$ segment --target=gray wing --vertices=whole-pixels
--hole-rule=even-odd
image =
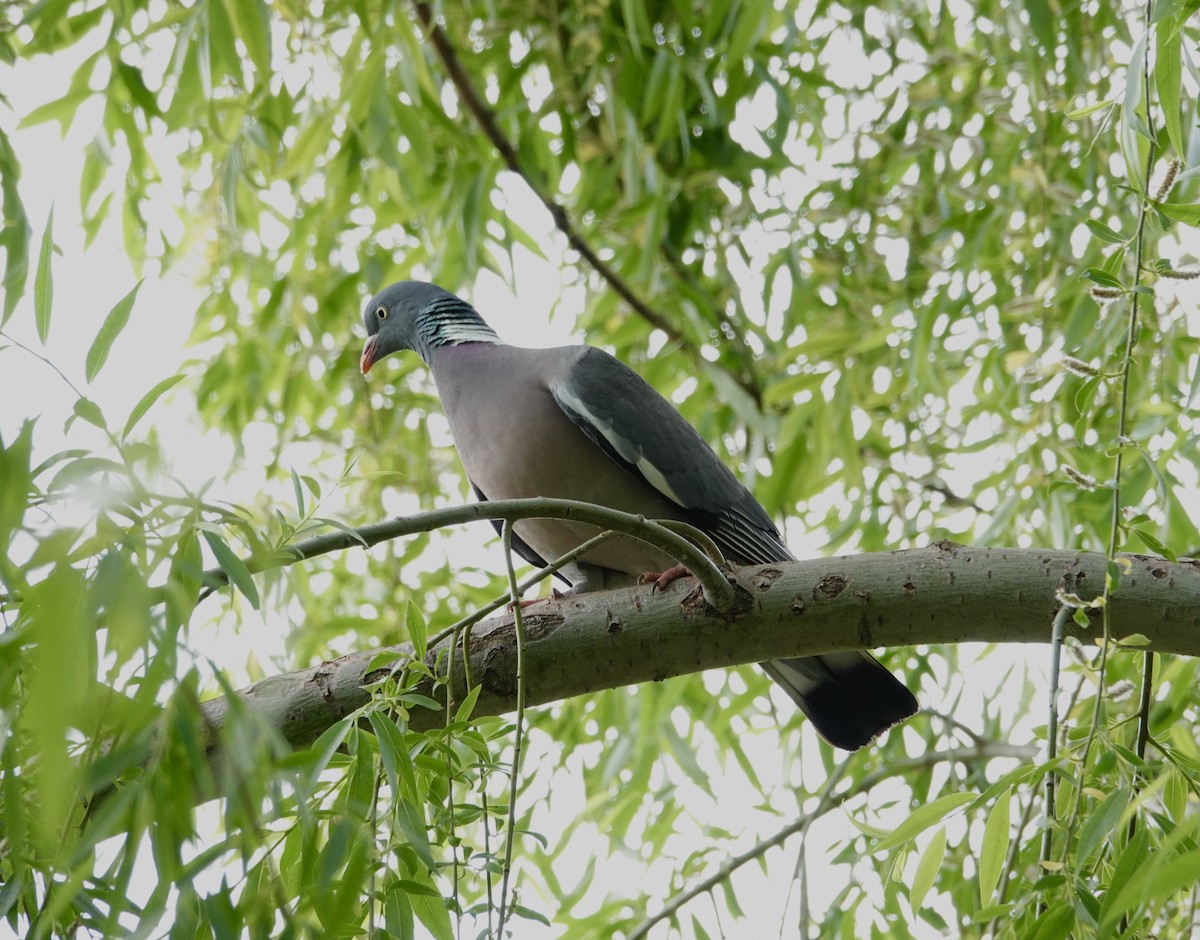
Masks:
[[[674,407],[625,365],[602,351],[585,347],[561,380],[550,389],[561,410],[607,455],[679,507],[688,520],[711,536],[730,561],[741,564],[761,564],[793,558],[766,512]],[[850,750],[862,747],[890,727],[917,711],[917,703],[911,692],[866,652],[848,652],[815,657],[777,660],[762,664],[768,675],[780,685],[813,722],[819,733],[833,745]]]
[[[688,521],[707,533],[730,561],[740,564],[761,564],[793,558],[766,512],[679,412],[630,368],[600,349],[585,346],[574,364],[550,391],[562,411],[606,454],[682,509]]]

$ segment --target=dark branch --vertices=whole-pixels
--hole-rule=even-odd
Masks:
[[[500,127],[491,108],[478,92],[445,33],[438,24],[429,3],[413,2],[417,18],[425,29],[429,40],[464,105],[497,151],[509,170],[521,178],[549,212],[557,228],[567,239],[569,244],[647,323],[666,334],[669,339],[698,354],[671,321],[641,298],[625,280],[606,262],[602,259],[573,223],[566,210],[524,167],[515,147]],[[761,399],[761,391],[743,374],[731,374],[738,385],[758,403]]]
[[[433,15],[430,4],[417,1],[414,5],[418,18],[427,31],[428,37],[461,99],[511,171],[522,178],[551,214],[556,226],[567,238],[569,242],[639,315],[656,328],[663,331],[673,340],[682,340],[680,333],[668,320],[642,300],[632,289],[591,247],[574,226],[563,206],[550,196],[523,166],[515,148],[500,128],[491,109],[476,90],[454,49]]]

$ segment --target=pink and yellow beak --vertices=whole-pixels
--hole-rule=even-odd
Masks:
[[[360,370],[365,376],[377,360],[377,348],[379,336],[376,333],[368,338],[362,352],[360,362]]]

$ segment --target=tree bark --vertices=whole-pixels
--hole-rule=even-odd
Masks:
[[[923,549],[789,562],[741,569],[736,573],[737,601],[732,612],[723,616],[707,604],[691,578],[676,583],[664,592],[652,593],[648,587],[568,597],[530,606],[523,614],[526,648],[526,702],[535,705],[606,689],[736,664],[852,649],[966,642],[1048,642],[1061,591],[1089,602],[1101,594],[1107,564],[1103,555],[1061,550],[972,548],[942,541]],[[1169,562],[1152,556],[1124,555],[1117,562],[1123,569],[1110,609],[1113,641],[1141,633],[1149,650],[1200,655],[1200,561]],[[358,652],[311,668],[261,681],[237,694],[296,747],[311,743],[328,727],[369,701],[363,683],[381,677],[380,654],[411,655],[411,648]],[[515,617],[508,612],[481,623],[471,630],[470,673],[482,687],[473,715],[497,715],[516,707]],[[1102,641],[1101,612],[1092,609],[1089,629],[1069,622],[1067,633],[1087,644]],[[417,730],[441,724],[446,712],[413,707],[409,725]],[[224,723],[232,703],[220,697],[201,706],[214,730]],[[461,652],[455,654],[454,699],[460,702],[465,691]],[[428,682],[420,691],[445,701]],[[444,645],[429,651],[430,664]]]

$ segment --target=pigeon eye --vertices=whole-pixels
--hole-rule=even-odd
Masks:
[[[388,315],[388,310],[385,306],[378,306],[375,312],[378,319],[382,321],[386,319]]]

